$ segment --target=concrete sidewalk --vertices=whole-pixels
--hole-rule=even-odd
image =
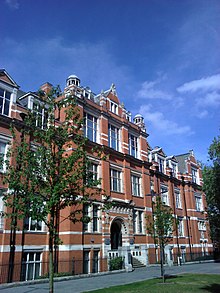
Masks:
[[[123,272],[110,274],[91,276],[93,275],[88,275],[82,278],[77,278],[71,277],[67,280],[60,281],[55,283],[55,293],[59,293],[63,292],[68,293],[79,293],[118,285],[127,284],[139,281],[160,277],[160,266],[151,266],[147,267],[136,269],[132,272]],[[165,267],[165,274],[172,275],[180,274],[185,273],[201,273],[220,274],[220,263],[208,262],[209,263],[190,264],[186,264],[181,266]],[[48,292],[49,287],[47,282],[45,283],[32,283],[23,285],[19,284],[9,284],[14,286],[9,288],[8,284],[4,285],[0,285],[0,292],[9,293],[39,293]]]

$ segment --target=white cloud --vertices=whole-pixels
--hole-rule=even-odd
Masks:
[[[163,113],[158,111],[152,111],[152,106],[150,105],[142,105],[139,110],[140,114],[144,115],[145,122],[149,122],[150,123],[155,127],[157,131],[159,131],[165,135],[180,135],[184,134],[185,135],[189,135],[193,134],[193,131],[192,131],[190,126],[186,125],[187,126],[181,126],[177,123],[171,120],[165,118]]]
[[[208,91],[219,90],[220,88],[220,74],[216,74],[218,75],[214,75],[206,77],[196,80],[190,81],[192,82],[185,83],[181,86],[177,88],[177,91],[181,93],[187,92],[191,92],[192,93],[200,90],[205,92]]]
[[[207,110],[202,110],[204,111],[198,111],[197,115],[196,116],[201,119],[207,117],[209,113],[208,112]]]
[[[218,107],[220,104],[220,93],[217,93],[216,91],[212,91],[214,92],[211,92],[207,94],[202,98],[197,99],[197,106],[204,107]]]
[[[9,7],[11,9],[15,10],[19,9],[19,4],[18,0],[5,0],[5,2]]]
[[[161,81],[161,79],[157,79],[159,80],[151,81],[146,81],[142,83],[141,88],[137,93],[137,95],[139,98],[156,99],[170,100],[172,99],[172,95],[164,91],[159,89],[155,89],[155,85],[158,85]]]
[[[0,46],[1,55],[4,62],[2,66],[6,68],[9,72],[17,72],[17,68],[20,68],[18,77],[14,77],[21,85],[29,90],[31,90],[32,83],[36,87],[46,81],[48,81],[55,85],[62,83],[61,88],[65,82],[65,79],[71,74],[76,74],[81,79],[82,85],[88,85],[97,93],[102,90],[108,89],[112,83],[116,83],[117,93],[120,88],[124,88],[124,93],[129,92],[128,88],[132,86],[130,81],[132,80],[129,70],[126,66],[118,65],[111,53],[109,53],[108,46],[102,42],[94,43],[80,43],[75,42],[67,44],[59,37],[48,39],[34,39],[18,42],[11,39],[4,39]],[[32,74],[32,78],[30,80],[30,74]]]

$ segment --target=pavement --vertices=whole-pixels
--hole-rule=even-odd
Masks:
[[[89,275],[85,275],[82,277],[72,277],[64,278],[60,279],[54,283],[54,293],[76,293],[87,292],[93,290],[106,288],[114,286],[132,283],[149,279],[160,277],[160,266],[147,266],[149,267],[138,268],[131,272],[117,272],[106,274]],[[220,262],[202,262],[204,263],[184,264],[180,266],[165,267],[165,275],[174,275],[186,273],[196,273],[201,274],[205,273],[214,274],[220,274]],[[48,280],[39,280],[39,282],[35,281],[9,284],[4,284],[0,285],[0,293],[45,293],[49,291]]]

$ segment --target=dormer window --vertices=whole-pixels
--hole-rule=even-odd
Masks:
[[[177,165],[176,164],[171,162],[172,175],[175,177],[177,177]]]
[[[116,114],[118,114],[118,105],[115,103],[111,101],[110,102],[110,111]]]
[[[9,111],[10,101],[11,93],[1,88],[0,89],[0,114],[8,116],[9,115]]]
[[[164,173],[164,159],[163,159],[159,157],[158,160],[159,168],[159,172]]]
[[[192,177],[192,181],[193,183],[197,183],[197,175],[198,177],[197,169],[193,168],[191,170]]]
[[[48,115],[47,111],[40,103],[34,102],[33,103],[33,113],[36,120],[35,119],[36,127],[38,127],[44,129],[46,128],[48,119]]]

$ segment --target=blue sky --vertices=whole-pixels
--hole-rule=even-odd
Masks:
[[[220,0],[107,0],[4,0],[0,0],[1,21],[0,68],[5,68],[24,91],[36,91],[40,85],[47,81],[64,89],[66,78],[71,74],[76,74],[81,80],[81,85],[88,86],[97,94],[109,88],[114,82],[120,100],[133,115],[140,113],[144,116],[151,147],[161,146],[167,155],[184,153],[193,148],[196,158],[206,163],[207,157],[207,150],[214,137],[219,135],[220,121]]]

